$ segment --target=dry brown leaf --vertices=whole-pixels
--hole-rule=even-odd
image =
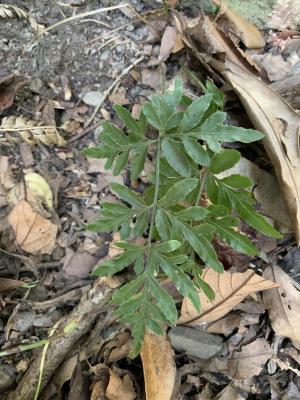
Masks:
[[[133,383],[129,375],[126,375],[121,379],[114,371],[110,369],[110,376],[109,381],[106,392],[106,396],[108,400],[132,400],[136,399],[136,393],[134,388]]]
[[[22,140],[31,145],[41,143],[48,146],[58,145],[59,146],[65,146],[66,144],[64,138],[60,135],[55,127],[43,128],[43,124],[39,122],[20,116],[19,117],[13,116],[3,118],[2,123],[0,129],[6,133],[8,140],[14,143],[18,143]]]
[[[215,364],[217,372],[221,372],[237,380],[244,380],[244,379],[259,375],[262,370],[268,359],[272,357],[272,350],[267,340],[263,338],[260,338],[242,347],[242,351],[234,351],[231,358],[227,360],[221,359],[217,359],[211,361]]]
[[[54,248],[57,231],[58,227],[34,211],[32,207],[25,200],[21,200],[13,209],[8,216],[8,221],[14,231],[16,237],[16,241],[21,248],[30,253],[35,254],[51,254]]]
[[[145,384],[146,400],[170,400],[171,398],[175,382],[176,372],[176,368],[174,358],[174,354],[167,336],[159,336],[152,334],[147,334],[146,333],[141,351],[141,355],[143,366]]]
[[[24,86],[28,83],[28,80],[23,76],[14,75],[10,75],[3,78],[0,78],[0,111],[2,111],[12,106],[16,93]]]
[[[2,155],[0,155],[0,183],[6,190],[11,189],[14,185],[14,179],[11,166],[10,167],[9,161],[9,157]]]
[[[236,305],[242,301],[249,295],[256,292],[276,287],[279,285],[266,279],[256,274],[250,269],[242,273],[232,273],[225,271],[221,274],[211,269],[205,269],[202,277],[207,284],[209,284],[215,293],[215,299],[211,302],[202,292],[199,292],[199,297],[201,305],[201,314],[196,310],[192,303],[188,298],[184,298],[182,303],[181,314],[179,322],[183,323],[195,319],[195,321],[191,322],[191,325],[196,325],[200,323],[215,321],[227,314]]]
[[[278,284],[280,288],[274,288],[263,293],[263,300],[268,309],[269,317],[271,321],[271,324],[274,330],[279,336],[288,337],[299,350],[300,348],[300,320],[299,316],[300,304],[300,292],[294,287],[292,279],[279,267],[275,265],[268,267],[264,272],[263,276],[267,279],[272,280]]]
[[[210,324],[206,330],[206,332],[213,333],[217,333],[226,336],[230,335],[233,331],[235,329],[239,327],[240,325],[241,319],[241,315],[235,314],[229,314],[229,315],[222,318],[221,319]]]
[[[300,116],[275,92],[252,74],[247,71],[236,64],[228,60],[224,63],[214,59],[210,61],[212,66],[220,72],[232,85],[244,106],[255,128],[266,134],[263,143],[273,165],[289,211],[294,227],[295,234],[298,244],[300,244],[300,168],[299,145],[299,138]]]
[[[0,292],[4,292],[6,291],[15,289],[25,284],[25,282],[17,280],[6,278],[0,278]]]
[[[175,28],[171,26],[167,26],[162,37],[159,55],[159,62],[163,62],[167,60],[171,53],[176,43],[177,38],[178,34],[176,28]]]
[[[265,46],[265,41],[263,36],[259,30],[255,26],[251,24],[247,21],[240,15],[234,11],[229,8],[227,4],[225,4],[219,0],[212,0],[216,5],[221,6],[222,17],[223,15],[227,19],[230,24],[231,29],[237,37],[239,37],[246,47],[250,49],[253,48],[260,48]]]

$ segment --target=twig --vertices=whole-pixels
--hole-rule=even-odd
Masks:
[[[107,97],[111,92],[119,81],[133,68],[138,64],[144,59],[144,56],[140,56],[137,60],[122,71],[122,72],[109,87],[105,92],[104,90],[103,96],[100,103],[96,106],[94,111],[92,115],[85,125],[85,128],[88,127],[95,117],[103,103]]]
[[[128,6],[127,2],[126,4],[122,4],[115,6],[107,7],[91,11],[86,12],[70,17],[64,19],[44,29],[40,35],[42,35],[51,30],[59,26],[64,24],[78,19],[87,17],[101,13],[117,9],[128,7]]]
[[[45,386],[46,386],[54,372],[63,361],[69,352],[73,349],[76,342],[89,332],[97,318],[99,313],[103,312],[103,307],[107,304],[110,299],[114,289],[122,283],[120,279],[114,278],[99,280],[91,290],[83,295],[79,304],[68,316],[62,318],[59,322],[59,330],[62,330],[62,335],[58,335],[53,341],[49,339],[49,345],[44,364],[43,377],[40,387],[41,392]],[[40,350],[15,390],[9,393],[7,400],[29,400],[33,398],[39,379],[37,372],[40,366],[40,358],[43,350]],[[65,329],[70,326],[74,327],[71,329]]]

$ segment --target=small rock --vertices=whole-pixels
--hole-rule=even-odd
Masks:
[[[95,91],[91,91],[86,93],[85,93],[81,98],[84,103],[88,105],[96,107],[97,106],[103,101],[103,95],[101,92]]]
[[[173,348],[178,351],[183,351],[189,355],[203,359],[208,359],[212,357],[217,354],[221,350],[223,346],[223,342],[221,337],[202,331],[201,331],[188,327],[177,326],[177,327],[171,329],[168,334],[170,340]]]
[[[23,311],[25,312],[20,312],[17,316],[17,318],[13,326],[13,329],[18,332],[23,333],[27,332],[30,327],[34,325],[33,324],[35,317],[35,312],[33,311]]]

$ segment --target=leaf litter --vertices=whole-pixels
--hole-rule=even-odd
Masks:
[[[265,70],[271,80],[277,72],[275,61],[264,48],[265,42],[272,43],[273,33],[261,32],[235,12],[227,8],[215,19],[188,7],[186,14],[173,11],[167,22],[164,12],[151,11],[142,3],[136,7],[142,18],[137,29],[125,31],[123,38],[130,46],[111,43],[102,60],[96,62],[92,72],[98,71],[100,61],[105,72],[98,82],[113,80],[127,67],[122,60],[134,56],[135,41],[139,42],[141,52],[145,48],[146,59],[136,69],[135,79],[124,74],[116,91],[107,99],[102,97],[108,86],[85,80],[87,67],[74,72],[69,84],[58,75],[57,81],[66,83],[60,89],[51,81],[47,90],[43,86],[40,95],[52,103],[51,114],[33,102],[33,92],[21,91],[25,84],[14,70],[3,81],[0,105],[7,112],[2,116],[1,141],[4,151],[0,159],[1,250],[0,275],[0,286],[4,288],[3,296],[12,295],[13,303],[6,297],[1,298],[3,321],[9,325],[9,315],[13,312],[15,321],[22,320],[32,301],[37,305],[50,300],[52,305],[45,318],[53,324],[75,308],[80,295],[72,296],[65,303],[58,300],[86,286],[81,302],[83,306],[80,316],[86,309],[86,293],[93,299],[99,297],[100,283],[87,275],[100,259],[107,255],[111,238],[109,233],[101,235],[80,230],[90,214],[98,213],[100,200],[112,197],[107,185],[113,181],[130,183],[126,174],[114,176],[105,170],[102,161],[85,160],[80,151],[85,146],[93,147],[100,132],[96,126],[85,133],[85,124],[95,107],[105,107],[94,116],[96,125],[103,118],[115,122],[115,115],[111,107],[114,102],[139,110],[145,96],[161,88],[161,71],[159,65],[166,65],[168,81],[178,74],[183,75],[189,95],[198,95],[203,88],[196,88],[180,67],[183,60],[204,82],[208,76],[219,85],[227,81],[231,83],[244,106],[252,124],[268,134],[266,148],[270,158],[250,146],[242,150],[247,160],[238,172],[245,168],[254,181],[253,192],[261,204],[262,213],[272,218],[276,226],[290,227],[292,220],[296,234],[298,221],[297,204],[292,203],[297,189],[298,159],[296,126],[298,122],[297,114],[261,81]],[[216,335],[224,344],[221,354],[214,355],[205,360],[190,355],[172,347],[167,336],[146,336],[141,361],[128,361],[131,343],[129,330],[117,322],[106,304],[94,326],[90,327],[83,340],[89,351],[73,346],[76,356],[64,355],[59,376],[47,377],[51,395],[78,396],[95,399],[105,395],[108,399],[127,398],[142,398],[144,382],[147,399],[174,399],[175,387],[179,396],[233,399],[246,397],[256,392],[269,399],[273,389],[262,385],[262,380],[280,378],[280,393],[292,393],[298,385],[281,383],[297,375],[298,352],[293,346],[299,343],[296,314],[299,309],[299,293],[290,268],[284,258],[286,249],[294,246],[292,239],[288,236],[268,256],[273,266],[267,267],[261,259],[254,258],[232,268],[221,275],[209,276],[210,270],[203,272],[216,295],[212,303],[200,292],[202,306],[201,315],[197,314],[188,300],[176,294],[178,305],[182,304],[180,324],[186,324],[191,317],[197,319],[188,326],[177,326]],[[48,337],[38,322],[48,306],[32,314],[32,325],[22,336],[20,332],[7,330],[6,348]],[[233,105],[233,113],[245,113],[241,106],[236,110],[237,97],[225,85],[224,89],[228,103]],[[32,361],[29,352],[24,351],[24,369],[15,367],[21,380]],[[25,141],[32,155],[27,166],[21,153]],[[266,365],[272,357],[277,364],[275,375],[268,375]],[[273,70],[264,68],[255,49],[259,48]],[[211,53],[225,52],[230,62],[211,58]],[[160,40],[154,39],[153,30],[144,25],[148,18],[159,34]],[[278,335],[284,339],[275,351],[270,345]],[[92,34],[101,29],[99,24],[90,21]],[[137,14],[126,13],[121,19],[127,23]],[[148,180],[142,176],[141,182],[134,183],[140,191]],[[24,251],[36,268],[32,269],[25,261]],[[111,246],[108,258],[121,250]],[[78,93],[88,93],[83,106]],[[68,329],[76,333],[76,317]],[[11,366],[18,365],[12,354],[8,360]],[[56,126],[66,128],[63,139]],[[178,371],[190,370],[178,380]],[[289,93],[287,98],[292,104],[296,96]],[[282,262],[285,272],[275,265],[278,260]],[[87,360],[81,366],[77,354]],[[18,398],[18,393],[13,390],[10,398]],[[68,139],[82,134],[79,141]],[[278,75],[283,82],[289,75]],[[272,171],[272,167],[277,172],[277,183]],[[82,385],[83,375],[89,385]],[[235,65],[232,61],[245,68],[253,74]],[[274,146],[276,136],[280,145]],[[288,165],[288,174],[282,167]],[[194,55],[186,56],[190,49]],[[45,372],[47,376],[48,365],[46,361]],[[109,282],[114,287],[121,284]],[[45,21],[38,15],[37,21]],[[94,286],[89,292],[92,279]]]

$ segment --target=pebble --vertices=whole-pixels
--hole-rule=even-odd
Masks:
[[[172,347],[176,350],[201,359],[208,359],[212,357],[221,351],[223,347],[223,341],[221,337],[217,335],[212,334],[189,327],[178,326],[171,329],[168,334]]]

